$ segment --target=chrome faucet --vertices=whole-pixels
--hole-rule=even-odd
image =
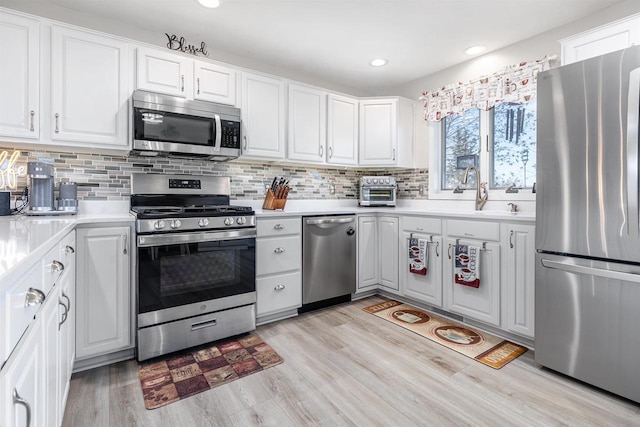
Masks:
[[[486,187],[486,183],[480,181],[480,172],[478,168],[470,164],[465,170],[461,182],[462,184],[466,184],[468,180],[469,171],[473,169],[475,171],[476,183],[476,191],[475,210],[481,210],[487,201],[488,195]],[[481,189],[482,189],[484,194],[481,194]]]

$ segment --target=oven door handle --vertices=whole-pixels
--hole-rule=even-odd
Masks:
[[[175,233],[144,235],[137,236],[138,247],[150,247],[177,244],[196,243],[222,241],[234,240],[252,238],[256,238],[256,229],[245,229],[235,230],[183,233]]]

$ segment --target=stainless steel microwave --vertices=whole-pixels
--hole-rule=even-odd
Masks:
[[[132,94],[132,114],[133,136],[132,152],[139,155],[205,159],[216,161],[225,161],[239,157],[241,153],[241,122],[240,109],[225,105],[202,101],[194,101],[172,96],[137,90]]]
[[[396,193],[397,185],[394,177],[374,176],[366,176],[360,178],[360,191],[359,206],[396,206]]]

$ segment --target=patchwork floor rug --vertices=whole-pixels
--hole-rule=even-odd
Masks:
[[[149,362],[143,362],[139,368],[139,376],[146,409],[154,409],[263,370],[282,363],[283,359],[266,343],[255,332],[219,341],[207,346],[202,346],[179,353],[175,353],[163,360],[154,359]]]
[[[363,308],[364,311],[391,322],[491,367],[495,369],[499,369],[526,352],[527,348],[483,332],[478,331],[425,311],[394,300],[389,300]]]

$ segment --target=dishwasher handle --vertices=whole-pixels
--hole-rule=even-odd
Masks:
[[[352,217],[348,218],[332,218],[312,219],[308,219],[306,220],[306,224],[310,225],[329,224],[337,224],[350,223],[355,222],[355,217]]]

